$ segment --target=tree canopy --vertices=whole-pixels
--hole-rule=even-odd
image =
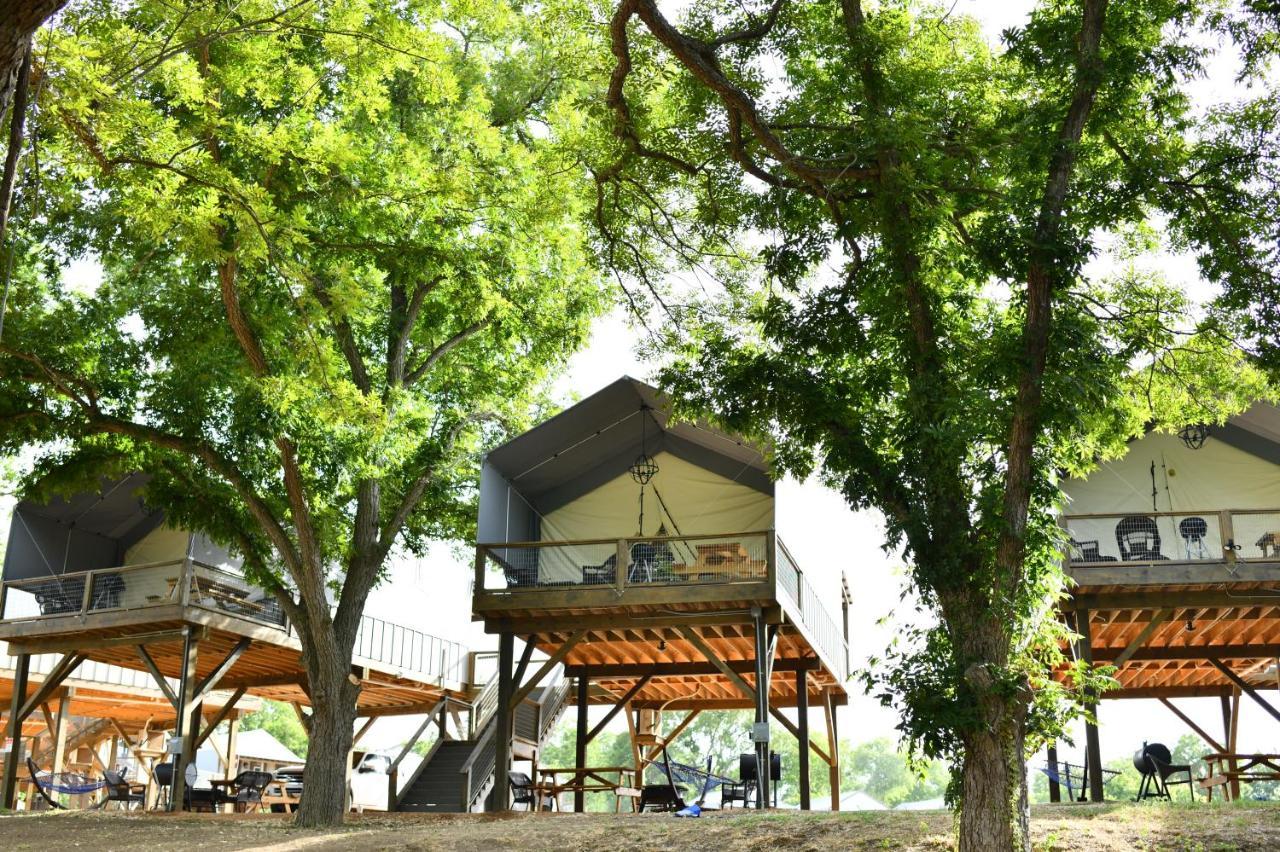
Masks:
[[[610,22],[612,68],[597,175],[597,229],[605,252],[661,346],[677,354],[662,378],[690,412],[713,414],[731,428],[771,440],[776,470],[803,477],[815,471],[855,508],[875,508],[887,518],[888,547],[903,548],[928,627],[908,635],[866,672],[867,686],[903,712],[902,732],[918,753],[956,766],[953,799],[962,802],[961,849],[1027,848],[1025,752],[1058,725],[1059,691],[1045,674],[1062,663],[1053,606],[1061,590],[1058,482],[1064,473],[1082,473],[1146,430],[1223,419],[1268,391],[1240,344],[1250,342],[1242,313],[1257,290],[1275,285],[1275,96],[1264,79],[1275,41],[1251,34],[1275,21],[1261,3],[1227,11],[1218,3],[1047,1],[993,47],[975,22],[944,3],[694,2],[675,20],[650,0],[618,0]],[[1203,108],[1188,93],[1219,42],[1263,92],[1252,102]],[[1208,311],[1155,271],[1148,259],[1162,249],[1185,250],[1229,297]]]
[[[366,598],[394,547],[418,550],[433,538],[468,538],[481,443],[525,422],[540,404],[538,390],[580,343],[604,302],[582,222],[587,202],[582,172],[561,143],[582,43],[557,25],[557,8],[491,0],[458,4],[248,0],[185,4],[85,0],[40,34],[31,73],[35,113],[11,231],[12,285],[0,347],[0,452],[38,443],[46,449],[27,484],[49,491],[96,483],[98,476],[139,468],[153,474],[146,495],[174,524],[205,532],[243,554],[252,577],[274,589],[301,638],[313,704],[311,761],[330,760],[314,774],[339,782],[309,784],[304,821],[341,818],[341,772],[358,687],[347,681],[352,645]],[[66,276],[69,260],[87,257],[102,265],[101,285],[77,288]]]

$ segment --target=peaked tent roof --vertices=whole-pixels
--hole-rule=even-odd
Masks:
[[[650,385],[625,376],[487,454],[486,461],[542,513],[549,512],[624,473],[641,451],[642,422],[645,430],[644,450],[651,456],[663,451],[771,496],[773,487],[763,449],[743,438],[714,427],[706,422],[672,422],[670,400]]]
[[[240,732],[237,741],[237,754],[242,758],[249,758],[286,763],[302,763],[304,759],[294,753],[269,732],[263,729],[254,729]]]

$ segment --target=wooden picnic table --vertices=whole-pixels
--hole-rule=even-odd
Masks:
[[[1280,754],[1244,754],[1219,752],[1205,755],[1203,759],[1208,767],[1208,776],[1197,783],[1211,802],[1215,787],[1222,787],[1224,796],[1229,802],[1231,798],[1232,782],[1280,781]]]
[[[535,782],[534,796],[539,811],[545,798],[549,797],[558,804],[558,796],[567,792],[610,792],[616,797],[615,812],[621,812],[621,803],[624,798],[631,800],[633,810],[641,791],[634,784],[634,769],[630,767],[610,766],[606,767],[555,768],[538,767],[535,771],[538,778]],[[569,775],[563,780],[558,776]]]

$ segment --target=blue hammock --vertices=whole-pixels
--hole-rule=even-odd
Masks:
[[[652,764],[667,776],[671,785],[682,784],[689,785],[700,792],[696,801],[700,806],[709,792],[717,787],[736,783],[732,779],[711,773],[711,757],[707,759],[705,769],[671,760],[664,747],[662,762]]]
[[[105,786],[105,781],[94,779],[81,773],[65,772],[55,773],[38,769],[31,759],[27,758],[28,771],[37,790],[50,806],[61,809],[62,805],[51,797],[50,793],[73,795],[87,794],[96,792]]]

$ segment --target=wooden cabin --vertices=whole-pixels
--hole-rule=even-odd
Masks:
[[[6,640],[14,660],[7,723],[11,743],[4,773],[3,803],[12,804],[22,758],[22,726],[83,666],[97,663],[143,673],[168,705],[176,745],[173,800],[181,803],[184,768],[220,722],[234,717],[235,704],[245,695],[290,702],[303,718],[310,703],[298,641],[275,598],[244,576],[239,558],[204,537],[167,525],[163,510],[145,502],[146,474],[136,473],[115,481],[103,481],[99,489],[48,502],[20,501],[14,512],[0,591],[0,640]],[[382,715],[427,713],[447,699],[467,703],[474,690],[469,681],[470,658],[464,646],[400,625],[365,616],[356,641],[352,674],[362,685],[357,712],[369,722]],[[38,679],[32,676],[32,658],[44,654],[58,654],[57,661]],[[92,712],[109,721],[114,714],[103,707]]]
[[[1063,483],[1068,501],[1062,520],[1069,541],[1066,568],[1074,586],[1063,610],[1069,624],[1082,638],[1072,652],[1082,659],[1115,666],[1118,687],[1101,695],[1104,700],[1154,697],[1222,752],[1233,750],[1240,697],[1256,701],[1280,722],[1280,714],[1261,692],[1280,689],[1280,517],[1280,408],[1260,402],[1222,426],[1189,426],[1177,434],[1151,433],[1132,443],[1123,457],[1106,463],[1086,478]],[[1191,724],[1174,700],[1192,696],[1217,696],[1222,700],[1225,730],[1221,740]],[[1097,726],[1087,725],[1086,760],[1094,770],[1101,766]],[[1101,772],[1091,770],[1092,798],[1102,799]]]
[[[709,709],[753,708],[757,724],[743,733],[743,750],[768,761],[768,720],[776,719],[807,743],[809,707],[822,708],[829,728],[826,748],[814,743],[813,750],[831,768],[833,808],[840,802],[834,707],[846,703],[848,593],[833,580],[814,585],[775,532],[775,493],[763,447],[705,423],[673,420],[669,402],[649,385],[624,377],[486,455],[481,474],[472,615],[499,638],[499,730],[511,731],[510,710],[559,663],[576,681],[579,767],[588,741],[619,713],[629,713],[638,763],[654,756],[656,712],[683,711],[681,731],[694,714]],[[499,737],[495,801],[505,808],[511,736]],[[808,752],[801,748],[800,784],[802,807],[809,807]],[[588,704],[611,706],[604,720],[587,730]],[[530,675],[529,658],[536,649],[548,660]],[[796,724],[778,711],[781,706],[798,708]],[[524,641],[524,657],[514,660],[514,638]]]

